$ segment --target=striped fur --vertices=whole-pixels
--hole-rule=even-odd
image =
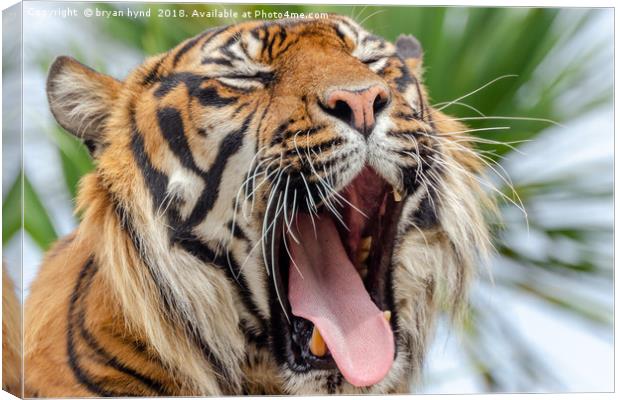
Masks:
[[[464,127],[429,106],[421,81],[421,52],[413,38],[402,38],[394,45],[370,34],[346,17],[334,16],[321,20],[256,21],[206,31],[165,53],[149,59],[122,81],[103,76],[66,57],[58,59],[49,72],[48,93],[51,109],[61,126],[85,140],[97,162],[96,171],[83,178],[77,205],[83,219],[74,234],[58,243],[47,255],[25,308],[25,394],[40,396],[218,395],[229,394],[391,393],[408,392],[411,382],[418,378],[435,319],[442,304],[457,311],[463,304],[474,266],[490,246],[482,211],[489,206],[478,184],[479,164],[462,133]],[[396,333],[397,357],[385,380],[369,388],[354,388],[335,371],[293,371],[287,363],[281,335],[288,329],[280,314],[271,274],[267,274],[270,250],[264,238],[280,226],[269,219],[280,210],[295,210],[331,196],[323,182],[340,191],[367,163],[406,197],[389,278],[389,301],[396,312],[392,323]],[[389,88],[392,99],[367,140],[340,121],[322,112],[316,103],[330,87],[360,87],[375,83]]]

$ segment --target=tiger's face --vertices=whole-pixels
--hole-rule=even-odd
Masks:
[[[421,83],[421,48],[413,37],[402,37],[394,44],[369,33],[347,17],[333,16],[327,19],[250,22],[207,31],[162,55],[153,57],[122,82],[101,75],[65,58],[52,67],[48,88],[52,110],[61,125],[84,139],[97,161],[97,178],[130,225],[133,242],[153,269],[169,311],[211,345],[212,355],[223,368],[228,382],[217,382],[222,392],[343,393],[407,392],[412,379],[418,376],[435,316],[444,299],[450,307],[462,302],[472,265],[488,243],[481,211],[480,189],[474,175],[479,168],[459,124],[430,106]],[[216,295],[205,293],[217,283]]]

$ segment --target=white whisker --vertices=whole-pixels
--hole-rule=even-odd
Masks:
[[[454,100],[449,102],[445,105],[437,109],[437,111],[440,111],[451,105],[461,101],[461,100],[470,96],[480,91],[498,81],[508,78],[518,77],[518,75],[512,74],[507,74],[509,75],[504,75],[499,77],[492,80],[480,87]]]

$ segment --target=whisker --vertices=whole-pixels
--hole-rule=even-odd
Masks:
[[[281,170],[278,176],[277,183],[273,185],[270,191],[265,212],[263,219],[263,233],[260,239],[262,243],[263,252],[263,256],[268,276],[270,272],[269,269],[269,263],[267,262],[266,255],[265,238],[271,228],[277,220],[278,205],[276,205],[276,213],[273,218],[270,224],[268,224],[269,212],[271,208],[272,202],[275,196],[275,193],[278,191],[277,188],[279,184],[281,176]]]
[[[489,182],[480,178],[475,174],[471,172],[466,170],[462,167],[453,163],[439,162],[437,159],[436,161],[449,168],[455,168],[466,175],[474,179],[484,186],[490,189],[512,204],[520,210],[524,215],[527,219],[527,213],[522,203],[519,198],[520,205],[515,201],[502,192]]]
[[[482,117],[486,117],[484,116],[486,115],[476,108],[466,103],[456,101],[458,102],[441,102],[434,105],[433,107],[438,106],[447,105],[447,107],[454,105],[458,105],[464,107],[465,107],[475,112],[481,116]],[[438,113],[439,111],[432,108],[431,109],[431,113]],[[441,120],[434,120],[434,122],[443,121],[443,120],[439,119]]]
[[[482,86],[456,99],[447,103],[447,104],[437,109],[437,111],[440,111],[451,105],[461,101],[461,100],[470,96],[480,91],[496,82],[507,78],[511,78],[518,77],[518,75],[513,74],[509,74],[507,75],[503,75],[490,81]]]
[[[301,276],[302,280],[304,279],[303,275],[300,269],[294,260],[294,259],[291,254],[289,249],[285,235],[284,228],[284,224],[282,227],[282,231],[284,246],[288,256],[289,256],[290,261],[292,262],[300,276]]]
[[[291,175],[287,176],[287,180],[284,191],[284,216],[285,224],[287,227],[289,233],[296,243],[300,243],[299,241],[292,231],[290,225],[291,225],[287,215],[286,208],[288,204],[288,191],[290,180],[290,176]]]
[[[501,126],[499,127],[477,128],[473,129],[469,129],[460,131],[456,131],[440,132],[435,133],[436,136],[449,136],[454,134],[458,134],[476,132],[493,131],[506,130],[510,130],[511,128],[512,127],[505,126]]]
[[[559,127],[565,127],[565,125],[553,120],[549,119],[533,117],[504,116],[488,116],[484,115],[480,117],[470,117],[454,118],[438,119],[434,122],[449,121],[458,121],[481,120],[508,120],[525,121],[540,122],[549,123]]]
[[[279,303],[284,314],[289,324],[290,324],[290,320],[288,314],[288,312],[285,307],[280,293],[278,287],[276,279],[276,271],[274,270],[275,266],[275,248],[274,250],[275,242],[275,235],[276,229],[272,229],[271,252],[271,261],[272,275],[274,287],[276,291],[276,295]],[[278,217],[279,211],[283,208],[278,208],[280,204],[280,200],[282,196],[281,191],[278,200],[278,204],[276,207],[276,217],[273,221],[277,220],[277,215]]]
[[[366,214],[357,207],[351,203],[333,188],[333,185],[323,179],[318,173],[311,162],[311,167],[313,171],[315,176],[324,184],[323,186],[328,190],[335,196],[335,199],[341,207],[342,205],[338,199],[343,201],[358,212],[367,219],[370,219]],[[326,176],[330,176],[325,169],[324,165],[323,169],[326,175]],[[313,154],[318,157],[318,156],[313,150]]]
[[[361,26],[369,19],[381,13],[385,12],[385,10],[384,9],[380,9],[370,14],[366,17],[360,22],[358,24]]]

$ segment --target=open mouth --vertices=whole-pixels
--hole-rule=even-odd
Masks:
[[[338,369],[349,383],[358,387],[369,386],[380,382],[390,369],[395,357],[395,336],[396,316],[393,305],[391,281],[391,259],[403,203],[400,195],[370,167],[365,167],[359,175],[338,194],[331,205],[322,204],[317,210],[299,213],[289,222],[282,216],[276,225],[287,224],[287,229],[275,229],[283,234],[274,237],[274,283],[278,298],[277,309],[271,308],[289,320],[282,323],[276,335],[276,346],[285,351],[289,368],[299,372],[315,369]]]

